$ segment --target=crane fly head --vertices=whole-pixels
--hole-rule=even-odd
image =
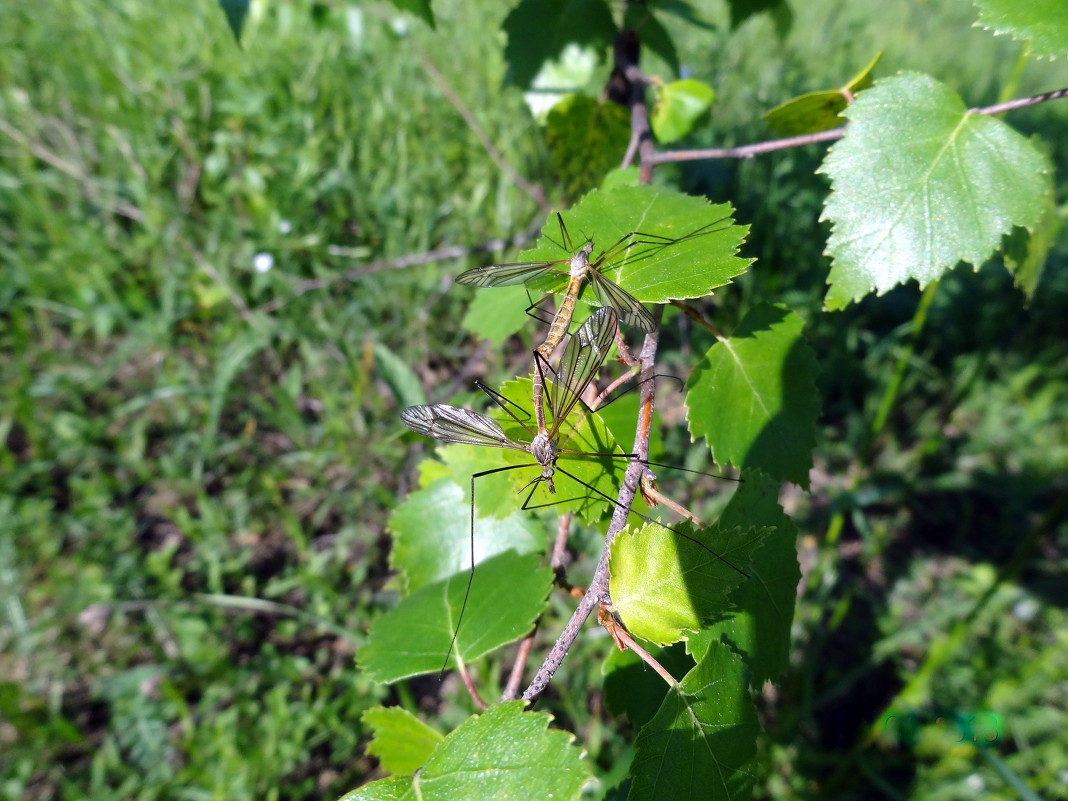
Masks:
[[[594,242],[590,238],[582,248],[573,255],[570,261],[570,277],[582,277],[587,270],[590,256],[594,247]]]

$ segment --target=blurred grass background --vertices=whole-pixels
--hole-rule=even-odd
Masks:
[[[371,261],[514,234],[539,218],[538,205],[495,165],[423,68],[421,54],[436,66],[518,172],[554,190],[543,140],[515,90],[503,89],[503,6],[487,2],[435,4],[437,32],[389,8],[300,1],[255,6],[238,48],[214,0],[160,7],[123,0],[0,2],[0,684],[0,798],[332,798],[375,775],[359,713],[388,697],[444,728],[469,711],[457,687],[426,680],[384,689],[357,674],[352,659],[376,610],[389,603],[386,522],[424,446],[402,436],[395,410],[422,395],[445,401],[478,374],[501,379],[523,359],[521,343],[502,355],[480,346],[458,325],[471,295],[448,281],[469,260],[344,276]],[[804,577],[791,673],[761,700],[769,738],[760,787],[765,797],[1015,798],[1014,778],[1051,797],[1068,797],[1068,664],[1065,514],[1068,503],[1068,279],[1063,238],[1029,307],[999,265],[953,271],[935,293],[922,334],[912,338],[919,291],[907,286],[833,316],[819,313],[826,271],[819,211],[826,183],[814,173],[824,149],[813,147],[740,163],[700,163],[664,170],[659,178],[734,204],[754,230],[743,254],[760,258],[749,275],[717,295],[718,323],[727,330],[754,302],[786,302],[805,316],[821,363],[825,409],[811,496],[786,497],[800,529]],[[973,7],[953,2],[820,3],[799,7],[785,42],[768,19],[754,18],[735,33],[673,25],[683,62],[720,92],[712,123],[692,144],[733,144],[766,138],[759,113],[797,93],[839,85],[882,49],[881,76],[902,68],[930,71],[976,105],[1068,84],[1065,65],[1031,64],[1016,75],[1020,45],[971,27]],[[543,706],[583,733],[583,744],[608,780],[625,768],[631,736],[623,719],[598,716],[599,650],[573,654]],[[1011,123],[1046,140],[1064,175],[1064,101],[1017,113]],[[1002,723],[994,747],[977,749],[944,720],[991,713]],[[664,359],[684,363],[707,345],[680,323]],[[872,425],[902,354],[908,360],[900,394],[884,428]],[[873,733],[888,711],[914,720],[914,732]],[[668,450],[685,451],[687,435],[668,431]]]

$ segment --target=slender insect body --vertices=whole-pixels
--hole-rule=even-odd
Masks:
[[[555,486],[553,480],[557,450],[556,443],[550,436],[548,432],[543,430],[538,432],[530,444],[530,452],[542,468],[541,478],[547,483],[547,487],[550,493],[555,493]]]

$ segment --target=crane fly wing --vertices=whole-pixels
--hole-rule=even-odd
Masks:
[[[497,422],[474,411],[442,404],[410,406],[400,412],[401,421],[412,431],[444,442],[521,450],[528,450],[510,439]]]
[[[558,432],[561,424],[578,402],[587,385],[593,380],[606,358],[613,342],[618,320],[615,309],[609,305],[595,311],[570,338],[565,348],[557,378],[549,387],[548,398],[553,419],[553,437]]]
[[[588,274],[599,302],[603,306],[612,306],[616,311],[620,322],[638,329],[646,333],[652,332],[656,326],[655,319],[645,306],[621,287],[595,270],[591,270]]]
[[[464,285],[483,287],[509,286],[522,284],[533,280],[551,272],[556,267],[567,262],[567,260],[556,260],[553,261],[510,263],[477,267],[467,270],[456,277],[455,282]]]

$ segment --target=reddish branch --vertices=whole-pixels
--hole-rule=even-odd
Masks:
[[[758,155],[783,149],[836,140],[844,136],[846,125],[825,131],[730,148],[717,148],[659,152],[652,155],[652,163],[657,164],[684,161],[733,158],[751,158]],[[974,114],[992,115],[1068,96],[1068,87],[1025,98],[1021,98],[986,107],[977,107],[969,110]]]
[[[655,382],[651,380],[655,373],[655,359],[658,343],[658,329],[646,336],[643,347],[638,359],[642,367],[640,375],[640,399],[638,423],[632,453],[636,454],[625,472],[599,561],[590,584],[578,606],[523,695],[524,700],[532,701],[542,693],[577,638],[589,615],[597,608],[610,605],[608,562],[609,551],[615,536],[626,526],[632,503],[638,491],[648,456],[655,392]]]

